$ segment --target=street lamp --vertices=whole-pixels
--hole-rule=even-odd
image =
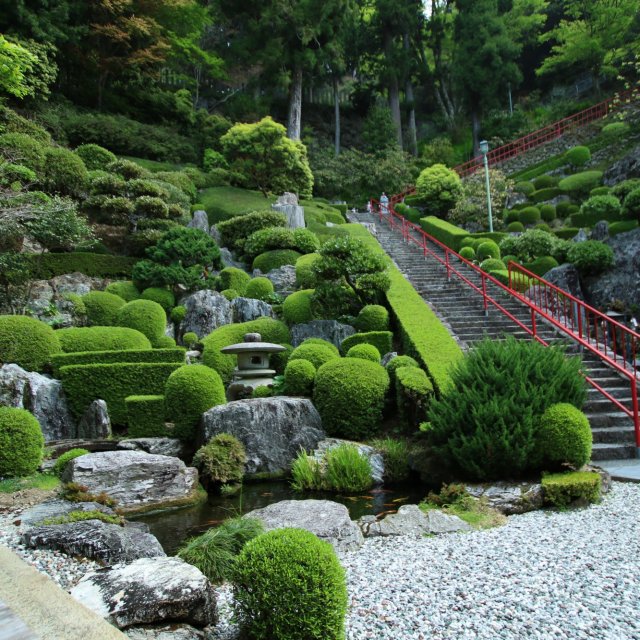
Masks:
[[[479,148],[483,156],[484,165],[487,200],[488,211],[489,231],[493,232],[492,210],[490,190],[490,182],[489,175],[487,154],[489,150],[489,144],[487,140],[482,140],[479,144]]]

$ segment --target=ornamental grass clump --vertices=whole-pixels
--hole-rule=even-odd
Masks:
[[[408,459],[410,452],[407,440],[388,437],[383,439],[376,439],[370,442],[371,446],[382,452],[384,463],[384,479],[386,483],[400,483],[405,481],[409,478],[410,470]]]

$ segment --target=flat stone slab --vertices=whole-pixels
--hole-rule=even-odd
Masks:
[[[71,591],[71,596],[120,629],[135,625],[152,624],[167,622],[180,622],[199,627],[204,627],[215,623],[217,619],[216,597],[213,586],[200,570],[176,557],[138,559],[128,564],[120,564],[86,575]]]
[[[75,511],[97,511],[114,516],[115,512],[111,508],[96,502],[73,502],[66,500],[55,499],[47,501],[34,506],[23,512],[20,516],[21,525],[34,526],[40,525],[45,520],[65,515]]]
[[[543,492],[541,484],[523,482],[517,483],[498,482],[489,484],[465,484],[466,491],[473,497],[486,500],[487,505],[506,515],[520,514],[539,509],[543,507]]]
[[[267,530],[291,527],[305,529],[315,534],[318,538],[330,542],[336,551],[341,552],[353,551],[359,548],[364,541],[363,536],[357,524],[350,519],[348,510],[344,505],[328,500],[285,500],[247,513],[244,517],[260,519]]]
[[[118,444],[118,449],[127,450],[137,450],[156,455],[161,455],[175,457],[181,457],[185,452],[185,446],[183,442],[177,438],[159,437],[149,437],[145,438],[141,438],[121,440]]]

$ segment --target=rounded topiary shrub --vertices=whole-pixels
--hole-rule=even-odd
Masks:
[[[485,260],[480,264],[480,268],[484,271],[488,273],[495,271],[502,271],[506,270],[506,266],[501,260],[497,259],[490,258]]]
[[[346,354],[346,358],[358,358],[374,362],[379,363],[381,358],[380,353],[376,347],[369,344],[364,343],[352,346]]]
[[[172,322],[178,325],[185,319],[186,315],[186,307],[183,305],[179,305],[172,308],[170,314],[170,318]]]
[[[110,326],[116,324],[118,311],[127,303],[119,296],[105,291],[92,291],[82,296],[82,301],[85,307],[88,324],[94,326]]]
[[[541,219],[546,222],[550,222],[556,219],[556,207],[551,204],[545,204],[540,207],[540,211]]]
[[[188,348],[191,348],[198,340],[198,335],[194,332],[186,332],[182,338],[183,345]]]
[[[533,185],[536,190],[551,188],[557,186],[559,180],[557,177],[545,174],[537,177],[532,181]]]
[[[336,356],[340,356],[340,352],[338,348],[331,342],[327,340],[320,338],[315,337],[306,338],[302,343],[304,345],[309,345],[313,344],[320,345],[324,346],[330,349]]]
[[[537,188],[531,182],[525,181],[515,183],[513,188],[514,192],[523,194],[523,195],[527,196],[534,192]]]
[[[306,341],[294,349],[289,357],[289,362],[300,359],[309,361],[317,368],[321,367],[325,363],[339,358],[340,356],[331,348],[322,344],[316,344]]]
[[[220,292],[228,301],[232,301],[234,299],[241,296],[240,295],[235,289],[225,289]]]
[[[154,349],[172,348],[176,346],[176,340],[169,336],[163,335],[156,338],[152,345]]]
[[[623,210],[625,218],[630,219],[635,219],[640,220],[640,187],[632,191],[625,196],[623,204]]]
[[[312,297],[314,293],[315,289],[308,289],[295,292],[289,295],[284,301],[282,309],[283,316],[286,322],[291,325],[310,322],[313,318],[312,305]]]
[[[510,232],[522,232],[525,230],[524,226],[521,222],[517,221],[515,221],[508,224],[507,229]]]
[[[151,300],[145,300],[139,299],[125,304],[119,311],[117,315],[116,322],[118,326],[131,328],[143,333],[153,344],[164,334],[166,326],[166,314],[161,305]]]
[[[169,206],[159,197],[144,195],[135,199],[135,214],[144,218],[163,219],[168,218],[169,214]]]
[[[75,154],[80,157],[89,171],[96,170],[105,170],[110,163],[117,160],[116,155],[104,148],[96,144],[83,144],[75,149]]]
[[[298,258],[295,264],[296,280],[296,285],[301,288],[308,289],[315,287],[317,280],[317,276],[313,268],[313,267],[321,258],[320,253],[309,253]]]
[[[535,224],[540,221],[541,217],[540,209],[536,207],[526,207],[519,212],[519,221],[524,225],[531,225]]]
[[[165,388],[165,403],[167,419],[175,424],[173,435],[184,441],[191,441],[194,436],[196,427],[203,413],[212,407],[226,402],[225,389],[219,374],[211,368],[201,365],[185,365],[172,373],[167,380]]]
[[[572,219],[577,215],[581,218],[578,222],[582,225],[587,226],[592,226],[601,220],[605,220],[610,222],[619,221],[622,207],[618,199],[611,195],[596,195],[583,202],[580,208],[579,214],[573,214]]]
[[[611,195],[611,188],[607,186],[600,186],[602,187],[597,187],[591,190],[590,192],[590,196],[609,195]]]
[[[265,277],[257,277],[251,279],[247,285],[244,296],[246,297],[264,301],[268,299],[274,292],[274,287],[272,281]]]
[[[19,477],[29,475],[35,472],[38,468],[42,459],[44,450],[44,438],[38,420],[30,413],[23,409],[0,407],[0,477]]]
[[[234,607],[242,628],[255,640],[342,640],[345,636],[344,626],[347,609],[347,593],[345,573],[330,543],[321,540],[307,530],[283,528],[268,532],[248,542],[237,559],[233,580]]]
[[[73,448],[59,456],[55,462],[52,469],[53,473],[59,477],[61,477],[68,463],[72,460],[83,455],[90,454],[89,450],[82,448]]]
[[[151,349],[151,344],[148,338],[139,331],[128,327],[77,327],[61,329],[55,332],[64,353],[97,351],[138,350]]]
[[[525,268],[542,277],[549,271],[559,265],[558,261],[551,256],[541,256],[530,262],[524,264]]]
[[[175,297],[173,293],[167,289],[159,287],[150,287],[142,291],[141,298],[145,300],[150,300],[157,303],[168,313],[175,305]]]
[[[602,171],[593,170],[591,171],[584,171],[564,178],[559,182],[558,186],[560,190],[570,194],[579,195],[583,193],[588,193],[599,184],[603,175]]]
[[[81,158],[66,148],[58,147],[50,147],[45,150],[45,164],[42,175],[43,182],[49,191],[72,196],[78,196],[85,190],[88,183],[88,173],[85,165]]]
[[[476,255],[474,250],[473,247],[469,246],[465,246],[460,249],[459,255],[463,258],[467,260],[472,261],[475,259]]]
[[[481,243],[478,248],[477,253],[478,260],[482,261],[488,258],[500,259],[501,255],[500,250],[497,244],[494,241],[488,240]]]
[[[596,275],[613,266],[614,262],[614,254],[612,248],[608,245],[598,241],[591,240],[587,241],[574,243],[570,247],[567,253],[567,261],[575,265],[583,275]]]
[[[310,361],[302,359],[290,360],[287,364],[284,371],[285,385],[286,393],[290,395],[299,396],[311,396],[316,372],[316,368]]]
[[[301,254],[297,251],[286,249],[281,250],[276,250],[268,251],[257,256],[254,260],[252,265],[253,269],[259,269],[261,272],[266,273],[286,265],[295,265]]]
[[[357,316],[354,325],[358,332],[381,331],[387,331],[389,328],[389,314],[387,309],[380,305],[365,305],[360,311]]]
[[[241,269],[233,267],[226,267],[220,271],[219,277],[220,279],[220,290],[234,289],[240,296],[244,295],[247,286],[251,279],[248,273],[247,273]]]
[[[61,351],[61,346],[56,333],[53,329],[41,321],[25,316],[0,315],[0,365],[7,363],[13,363],[29,371],[43,371],[53,355]]]
[[[565,158],[572,166],[577,167],[581,167],[585,165],[591,158],[591,153],[589,148],[585,146],[577,146],[568,150],[565,154]]]
[[[537,444],[543,460],[543,465],[550,470],[559,469],[566,463],[578,469],[588,462],[591,456],[592,444],[592,434],[589,422],[584,413],[569,403],[559,403],[549,407],[540,418],[537,439]]]
[[[395,387],[395,374],[396,370],[402,367],[413,367],[420,368],[418,362],[413,358],[409,356],[404,355],[400,355],[392,359],[387,363],[386,368],[390,378],[391,385]]]
[[[515,221],[519,221],[519,209],[510,209],[503,212],[503,220],[505,224],[508,224]]]
[[[458,173],[442,164],[436,164],[423,170],[418,177],[416,183],[416,190],[422,201],[426,214],[444,217],[448,211],[454,207],[462,194],[462,183]]]
[[[610,140],[613,140],[624,137],[628,132],[630,128],[629,124],[625,122],[613,122],[603,126],[602,131],[601,129],[603,135]]]
[[[319,367],[316,376],[313,397],[314,403],[322,418],[324,427],[329,435],[356,440],[361,440],[376,435],[381,423],[385,397],[390,384],[388,372],[377,363],[355,358],[334,359]]]
[[[106,287],[105,292],[120,296],[126,303],[140,298],[140,293],[132,281],[116,281],[118,282],[113,282]]]
[[[224,433],[220,433],[209,440],[207,444],[199,448],[194,457],[192,463],[199,470],[201,478],[205,481],[205,485],[214,485],[241,482],[244,474],[244,468],[246,460],[245,446],[234,436]]]
[[[19,163],[38,173],[43,170],[45,163],[45,149],[48,147],[43,142],[23,133],[15,132],[11,132],[0,135],[0,156],[10,162]]]

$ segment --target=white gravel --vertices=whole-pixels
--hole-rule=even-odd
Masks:
[[[348,640],[434,640],[445,639],[468,640],[532,639],[547,640],[640,640],[640,485],[616,483],[600,505],[567,512],[537,512],[509,517],[507,525],[492,530],[419,539],[406,537],[369,539],[358,551],[342,555],[341,560],[347,571],[350,605],[347,623]],[[92,562],[79,563],[63,554],[25,549],[19,545],[17,530],[11,523],[17,514],[0,514],[0,543],[11,547],[39,570],[55,578],[66,590],[96,564]],[[230,640],[238,636],[231,619],[231,588],[227,585],[218,588],[221,622],[211,638]]]

